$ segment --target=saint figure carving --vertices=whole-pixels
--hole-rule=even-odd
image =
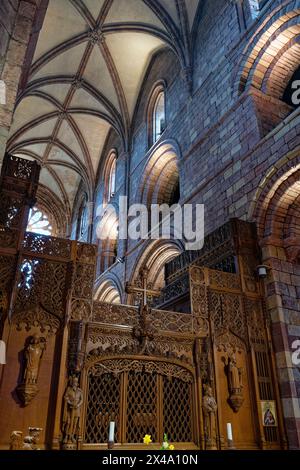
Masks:
[[[244,400],[242,391],[243,387],[242,380],[243,370],[237,366],[236,356],[233,353],[228,359],[225,369],[227,374],[229,395],[228,402],[236,413],[242,405]]]
[[[46,347],[46,338],[37,336],[35,333],[30,339],[28,344],[24,350],[24,360],[25,358],[24,370],[22,378],[22,382],[17,386],[16,391],[19,398],[24,406],[27,406],[36,395],[37,395],[38,391],[37,383],[41,359],[43,355],[44,351]]]
[[[237,367],[236,357],[233,354],[228,360],[228,376],[229,388],[231,392],[240,391],[242,388],[242,369]]]
[[[208,385],[204,385],[204,394],[202,408],[203,406],[204,423],[205,437],[206,443],[206,447],[211,449],[216,447],[216,420],[217,404],[215,399],[213,393],[212,387]]]
[[[39,368],[41,359],[46,346],[46,339],[43,337],[38,337],[38,335],[34,335],[30,340],[30,341],[24,352],[26,362],[24,376],[24,384],[36,384],[38,376]]]
[[[72,375],[69,379],[69,384],[65,392],[64,399],[64,404],[62,424],[63,444],[75,444],[77,440],[79,432],[79,424],[81,412],[81,408],[83,401],[83,391],[79,388],[78,377]]]

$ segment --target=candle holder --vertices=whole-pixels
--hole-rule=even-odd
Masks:
[[[108,450],[113,450],[114,446],[114,441],[108,441]]]
[[[114,448],[115,432],[115,423],[114,421],[110,421],[109,425],[108,442],[108,449],[111,450]]]
[[[234,441],[231,439],[227,439],[228,449],[229,450],[236,450],[235,446],[234,445]]]
[[[226,428],[227,426],[227,450],[235,450],[235,448],[233,438],[232,427],[231,423],[227,423]]]

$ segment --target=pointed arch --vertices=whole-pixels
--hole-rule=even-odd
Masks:
[[[118,278],[115,274],[111,273],[107,273],[101,277],[97,280],[96,285],[94,299],[98,301],[115,304],[120,304],[122,297],[122,289],[121,284]]]

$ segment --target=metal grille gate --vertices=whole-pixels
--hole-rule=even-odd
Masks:
[[[84,443],[89,444],[107,443],[109,421],[116,421],[116,428],[115,441],[122,443],[142,443],[144,434],[151,434],[153,442],[161,442],[165,431],[172,442],[194,442],[193,423],[193,397],[192,384],[175,377],[167,377],[155,372],[150,373],[134,371],[128,371],[117,375],[110,373],[88,377],[87,409],[86,414]]]

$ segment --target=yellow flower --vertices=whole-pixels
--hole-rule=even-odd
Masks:
[[[172,445],[169,445],[169,450],[174,450],[175,449],[174,445],[170,444]]]
[[[146,434],[143,439],[144,444],[148,445],[152,442],[151,435]]]

